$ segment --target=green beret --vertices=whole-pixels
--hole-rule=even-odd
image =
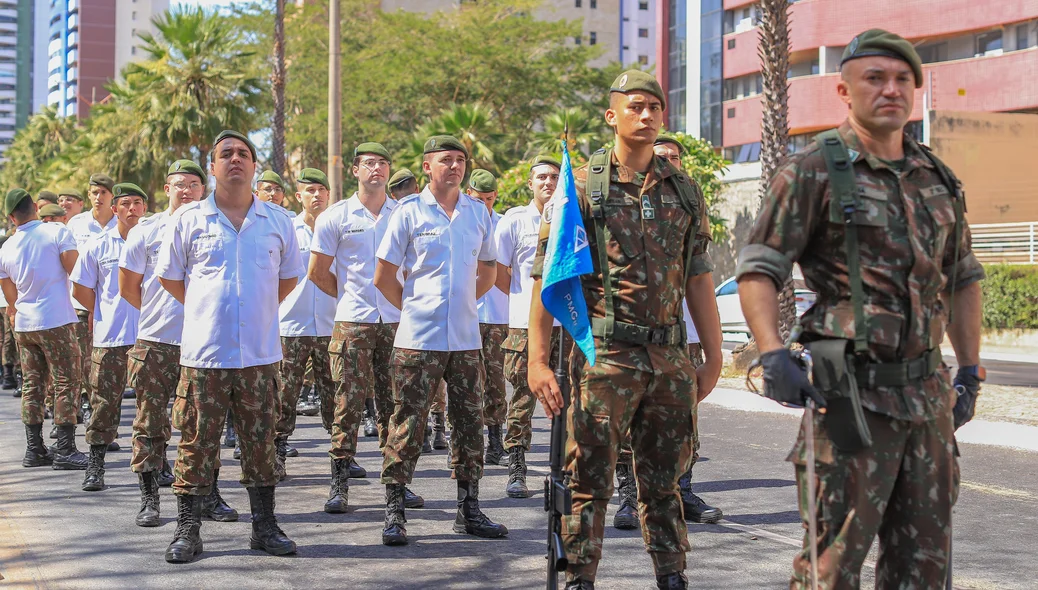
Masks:
[[[910,65],[915,76],[915,88],[921,88],[923,83],[922,68],[922,62],[914,46],[908,41],[899,35],[879,29],[870,29],[856,36],[845,49],[840,63],[841,67],[847,62],[859,58],[874,56],[882,56],[897,59],[905,62]]]
[[[140,196],[147,202],[149,198],[146,192],[142,188],[135,184],[131,183],[121,183],[114,186],[113,191],[114,201],[126,196]]]
[[[666,99],[660,84],[653,75],[640,70],[632,69],[624,72],[615,79],[610,89],[611,92],[617,92],[626,94],[638,91],[647,93],[659,99],[663,108],[666,109]]]
[[[5,199],[4,206],[5,216],[9,216],[14,209],[25,199],[27,198],[31,200],[31,195],[25,190],[21,188],[15,188],[8,192]]]
[[[174,162],[169,168],[167,172],[167,177],[176,174],[192,174],[198,176],[204,185],[208,182],[207,176],[202,167],[193,161],[188,159],[182,159]]]
[[[540,155],[536,157],[531,165],[531,169],[540,165],[549,165],[561,170],[561,163],[555,158],[549,155]]]
[[[58,196],[69,196],[78,199],[83,202],[84,199],[82,193],[76,189],[70,188],[62,188],[57,192]]]
[[[437,135],[428,138],[424,145],[423,154],[453,150],[460,151],[468,158],[469,155],[467,150],[461,142],[452,136],[448,135]]]
[[[684,153],[685,149],[684,145],[678,140],[676,136],[669,134],[664,133],[660,133],[654,143],[654,145],[666,144],[670,144],[675,145],[678,149],[680,153]]]
[[[36,200],[37,202],[42,200],[50,203],[57,204],[58,196],[57,194],[51,191],[47,190],[41,190],[38,194]],[[80,197],[81,201],[83,199]]]
[[[100,173],[91,175],[89,179],[89,186],[104,186],[109,192],[113,191],[115,183],[109,176]]]
[[[318,169],[314,168],[303,168],[300,172],[296,180],[297,183],[304,184],[319,184],[330,191],[330,187],[328,179],[325,173]]]
[[[387,187],[392,188],[405,182],[410,179],[415,179],[414,175],[407,167],[399,170],[390,177]]]
[[[391,157],[389,153],[382,144],[375,142],[365,142],[356,146],[354,153],[354,159],[363,154],[372,154],[380,156],[391,162]]]
[[[42,218],[45,217],[61,217],[66,215],[65,209],[55,204],[47,204],[38,210],[38,216]]]
[[[469,179],[469,187],[475,191],[481,193],[488,193],[497,191],[497,179],[490,171],[482,169],[478,169],[473,171]]]
[[[213,142],[213,150],[214,152],[219,143],[224,140],[230,138],[238,139],[245,143],[249,149],[254,162],[257,160],[257,152],[255,146],[247,136],[236,131],[230,130],[222,130],[216,137]]]
[[[259,176],[258,182],[267,182],[276,184],[280,186],[285,190],[285,184],[281,176],[275,172],[271,170],[266,170]]]

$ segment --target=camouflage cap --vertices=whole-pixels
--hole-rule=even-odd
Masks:
[[[114,198],[113,201],[117,200],[122,197],[129,196],[139,196],[141,197],[146,201],[150,200],[147,194],[142,188],[135,184],[131,183],[121,183],[114,186],[113,191]]]
[[[114,180],[105,174],[98,173],[90,175],[89,182],[89,186],[103,186],[110,192],[112,192],[115,184]]]
[[[482,169],[475,169],[472,173],[469,179],[469,187],[473,190],[480,193],[488,193],[497,191],[497,179],[490,171]]]
[[[402,168],[392,175],[387,185],[390,188],[400,185],[410,179],[415,179],[414,175],[408,168]]]
[[[9,216],[14,209],[25,199],[27,198],[31,200],[31,195],[25,190],[21,188],[15,188],[7,193],[4,203],[4,208],[5,216]]]
[[[314,168],[303,168],[300,172],[296,180],[297,183],[302,184],[319,184],[330,191],[329,181],[326,174],[321,170]]]
[[[391,157],[388,151],[382,144],[375,142],[365,142],[356,146],[354,153],[354,159],[363,154],[372,154],[380,156],[391,162]]]
[[[208,182],[207,176],[202,167],[193,161],[188,159],[180,159],[171,164],[167,172],[167,177],[174,174],[190,174],[198,176],[204,185]]]
[[[40,218],[49,217],[62,217],[66,215],[65,209],[56,204],[48,204],[38,209],[38,215]]]
[[[60,188],[57,194],[59,196],[67,196],[72,197],[78,199],[83,202],[84,199],[83,194],[78,190],[73,188],[69,188]]]
[[[448,135],[438,135],[428,138],[424,145],[423,153],[426,154],[452,150],[461,151],[468,158],[469,154],[465,147],[459,140],[452,136]]]
[[[37,202],[42,201],[50,203],[57,204],[58,194],[55,193],[49,190],[41,190],[37,195],[36,200]]]
[[[669,144],[676,146],[680,153],[684,153],[685,149],[684,145],[673,135],[665,133],[660,133],[654,143],[654,145]]]
[[[222,130],[216,137],[213,142],[213,146],[212,150],[214,151],[221,141],[230,138],[234,138],[240,140],[246,144],[250,151],[254,162],[257,160],[257,152],[255,146],[247,136],[239,132],[232,130]]]
[[[280,186],[284,189],[285,188],[285,184],[281,176],[275,172],[271,170],[266,170],[262,172],[257,182],[265,182],[274,183]]]
[[[616,78],[610,88],[610,92],[617,92],[626,94],[638,91],[647,93],[659,99],[663,108],[666,109],[666,99],[664,93],[660,84],[652,74],[636,69],[632,69],[624,72]]]
[[[543,154],[537,156],[533,161],[531,165],[531,170],[536,167],[540,165],[549,165],[561,170],[561,163],[555,158],[549,155]]]
[[[923,81],[921,60],[914,46],[908,41],[899,35],[880,29],[870,29],[854,37],[843,53],[840,65],[855,59],[873,56],[882,56],[897,59],[905,62],[910,65],[915,76],[915,88],[921,88]]]

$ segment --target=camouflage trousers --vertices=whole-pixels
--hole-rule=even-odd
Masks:
[[[374,398],[378,428],[380,449],[385,447],[388,436],[390,419],[393,413],[393,396],[390,365],[397,324],[336,322],[329,349],[332,369],[332,378],[335,382],[334,408],[331,442],[329,454],[333,459],[350,459],[355,458],[359,426],[362,420],[365,400],[370,397]]]
[[[447,404],[446,399],[446,382],[441,379],[433,394],[431,402],[431,407],[430,411],[436,413],[445,413]]]
[[[566,468],[571,471],[572,516],[563,517],[562,538],[569,561],[568,577],[594,581],[601,555],[607,505],[613,493],[614,472],[621,442],[629,430],[631,436],[642,536],[657,575],[683,571],[686,564],[685,556],[690,549],[677,482],[687,466],[692,432],[692,410],[696,403],[696,379],[690,363],[685,355],[669,355],[670,365],[645,371],[600,361],[590,367],[578,351],[569,357],[574,365],[571,371],[573,388],[567,418]]]
[[[522,447],[524,451],[529,452],[532,438],[532,419],[537,403],[536,397],[532,394],[527,381],[528,373],[528,330],[521,328],[510,328],[506,339],[502,346],[504,350],[504,368],[506,376],[513,389],[512,397],[509,402],[506,424],[506,431],[503,445],[506,451],[516,446]],[[550,355],[550,367],[555,368],[557,363],[560,329],[557,327],[552,330],[552,345]]]
[[[172,424],[182,432],[175,469],[174,493],[181,495],[208,495],[212,484],[214,471],[218,466],[220,443],[228,408],[231,409],[241,451],[241,484],[245,487],[263,487],[276,485],[279,479],[275,471],[275,447],[276,397],[275,386],[277,367],[275,363],[238,369],[205,369],[182,367],[172,413]]]
[[[171,435],[171,428],[168,407],[176,389],[180,371],[180,347],[176,345],[143,340],[138,340],[128,353],[127,384],[136,391],[136,411],[133,427],[131,472],[149,472],[161,470],[165,458],[165,450]]]
[[[879,534],[879,552],[876,568],[876,588],[945,588],[950,547],[952,508],[957,497],[960,478],[951,412],[937,420],[916,424],[891,418],[865,410],[864,414],[873,439],[872,447],[852,454],[837,451],[826,432],[820,414],[814,416],[818,517],[818,552],[819,588],[824,590],[857,589],[861,582],[860,571],[874,538]],[[806,494],[806,446],[802,423],[798,440],[788,459],[794,463],[801,517],[807,531],[809,499]],[[804,549],[794,561],[794,572],[790,584],[791,589],[809,588],[809,541],[805,532]]]
[[[73,324],[45,330],[15,333],[18,342],[23,378],[21,405],[22,421],[26,424],[43,424],[47,391],[54,392],[55,402],[53,412],[53,422],[58,425],[74,425],[76,421],[76,393],[80,387],[81,375],[78,371],[79,365],[78,349],[75,345]],[[44,385],[45,377],[49,382],[49,388]]]
[[[484,422],[486,426],[494,426],[504,424],[507,412],[506,389],[503,362],[504,362],[502,344],[508,333],[507,324],[488,324],[480,323],[479,327],[482,343],[481,358],[484,364],[485,380],[485,387],[483,393],[483,406]]]
[[[91,356],[90,391],[90,404],[93,413],[85,434],[86,443],[91,445],[110,444],[117,436],[118,428],[121,420],[122,396],[127,383],[128,353],[132,346],[118,346],[120,347],[93,348]]]
[[[2,326],[2,341],[0,341],[0,351],[2,351],[3,365],[18,365],[20,362],[16,344],[16,339],[12,324],[6,308],[3,308],[0,312],[2,319],[0,326]]]
[[[322,423],[330,426],[332,422],[332,399],[334,388],[330,371],[329,354],[329,345],[330,337],[311,336],[281,337],[283,356],[280,366],[280,381],[278,389],[278,417],[275,428],[276,437],[289,437],[294,433],[297,417],[297,406],[302,389],[308,361],[311,361],[315,389],[320,397],[321,405]]]
[[[432,395],[442,377],[447,382],[447,404],[453,427],[450,447],[452,478],[463,481],[477,481],[482,477],[484,441],[483,436],[483,403],[481,395],[484,377],[479,350],[447,352],[394,348],[392,361],[394,410],[390,423],[388,439],[383,453],[384,458],[381,482],[385,484],[397,483],[410,484],[422,446]]]
[[[77,394],[77,399],[81,398],[84,394],[89,401],[90,389],[90,379],[92,352],[92,323],[88,312],[77,310],[78,323],[74,324],[75,336],[79,346],[80,359],[81,365],[80,390]]]

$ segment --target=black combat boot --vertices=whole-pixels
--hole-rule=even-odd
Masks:
[[[15,379],[16,385],[15,390],[12,395],[13,397],[18,398],[22,396],[22,391],[24,383],[22,373],[20,366],[15,368]]]
[[[633,530],[639,528],[640,523],[637,506],[637,487],[632,466],[624,463],[616,463],[616,474],[618,482],[618,491],[620,506],[614,517],[613,524],[615,528],[623,530]]]
[[[58,428],[56,423],[52,424],[52,428],[49,433],[49,439],[57,439],[58,433]]]
[[[296,406],[297,415],[310,416],[315,416],[319,413],[320,409],[319,405],[314,402],[312,395],[314,389],[312,386],[306,388],[302,391]]]
[[[288,444],[288,440],[286,436],[285,445],[285,452],[286,450],[285,456],[291,458],[298,457],[299,453],[298,449]]]
[[[104,489],[105,485],[104,479],[105,469],[105,456],[107,449],[107,445],[103,444],[91,445],[84,481],[82,487],[82,491],[99,491]]]
[[[674,573],[656,576],[658,590],[683,590],[687,589],[687,578],[683,572]]]
[[[250,548],[257,550],[262,550],[271,555],[276,555],[280,556],[294,554],[296,550],[296,545],[279,527],[274,513],[275,509],[275,486],[247,487],[252,515],[252,535],[250,541]]]
[[[108,444],[106,450],[109,451],[113,452],[117,452],[121,450],[121,447],[117,440],[113,440],[112,442]]]
[[[275,449],[276,453],[275,460],[275,473],[277,476],[279,481],[283,481],[287,476],[286,464],[287,448],[287,437],[279,436],[275,438]]]
[[[719,521],[723,518],[723,514],[720,509],[710,506],[698,496],[692,492],[691,481],[691,467],[679,480],[680,493],[682,502],[685,519],[699,523],[715,523]]]
[[[513,446],[509,451],[509,478],[506,487],[506,495],[511,498],[528,498],[532,495],[526,484],[527,468],[525,460],[525,449],[521,446]]]
[[[458,509],[453,529],[457,533],[465,533],[484,538],[498,538],[507,536],[509,530],[503,525],[494,523],[480,510],[478,502],[478,481],[459,481],[457,482],[458,496]]]
[[[26,424],[25,428],[27,444],[25,454],[22,463],[23,467],[30,468],[51,465],[54,458],[45,445],[43,439],[42,432],[43,424]]]
[[[164,448],[161,468],[156,477],[157,482],[160,487],[171,487],[175,480],[171,465],[167,457],[166,449],[167,451],[169,445],[165,445]]]
[[[408,541],[405,524],[406,522],[404,500],[405,488],[404,484],[386,484],[386,512],[384,528],[382,532],[382,544],[389,546],[407,545]]]
[[[331,459],[331,473],[332,477],[329,498],[324,506],[324,511],[327,513],[339,514],[348,512],[348,460],[344,459]]]
[[[488,436],[487,439],[487,447],[484,460],[484,464],[502,465],[502,460],[506,455],[502,441],[502,425],[491,425],[487,427]]]
[[[431,424],[427,420],[425,434],[423,441],[422,454],[428,454],[433,452],[433,448],[432,443],[433,433]]]
[[[218,485],[219,470],[214,470],[212,483],[209,494],[200,498],[201,507],[201,515],[214,521],[221,522],[236,522],[239,518],[238,512],[227,504],[221,496]]]
[[[177,495],[178,508],[177,527],[174,535],[174,539],[165,552],[165,560],[170,563],[189,563],[202,553],[203,545],[200,535],[202,497],[190,495]]]
[[[13,390],[17,388],[17,384],[14,375],[14,368],[13,364],[3,365],[3,371],[2,380],[0,380],[0,389],[7,390]]]
[[[595,587],[593,582],[580,579],[574,579],[566,583],[565,590],[594,590]]]
[[[365,399],[365,408],[363,416],[363,429],[365,437],[377,437],[378,433],[374,403],[374,399]]]
[[[434,435],[432,445],[435,450],[442,450],[447,448],[447,441],[445,436],[446,428],[446,422],[444,412],[435,412],[432,414],[433,418],[433,427]]]
[[[80,412],[82,416],[82,424],[89,424],[92,417],[93,410],[89,403],[88,396],[87,392],[83,392]]]
[[[235,438],[235,445],[232,454],[233,459],[240,461],[241,457],[241,451],[240,442]]]
[[[233,424],[232,416],[229,409],[226,419],[225,434],[223,443],[226,448],[235,448],[237,445],[237,436]]]
[[[160,525],[160,498],[157,479],[155,471],[139,472],[139,485],[141,493],[141,506],[135,521],[136,525],[142,527],[156,527]]]
[[[355,479],[366,478],[367,474],[366,470],[356,462],[355,458],[350,458],[348,466],[348,477],[351,479]]]
[[[423,497],[412,492],[409,488],[405,486],[404,490],[404,504],[405,508],[414,509],[419,509],[424,507],[424,499]]]
[[[52,469],[59,470],[83,470],[87,469],[88,461],[87,457],[77,449],[75,442],[75,425],[63,425],[58,427],[58,438],[56,444],[52,447],[53,451],[53,458]]]

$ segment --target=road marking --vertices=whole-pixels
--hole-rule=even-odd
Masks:
[[[996,485],[989,485],[966,481],[962,481],[959,485],[964,488],[984,493],[1010,498],[1033,501],[1038,500],[1038,496],[1034,494],[1021,490],[1017,490]]]

